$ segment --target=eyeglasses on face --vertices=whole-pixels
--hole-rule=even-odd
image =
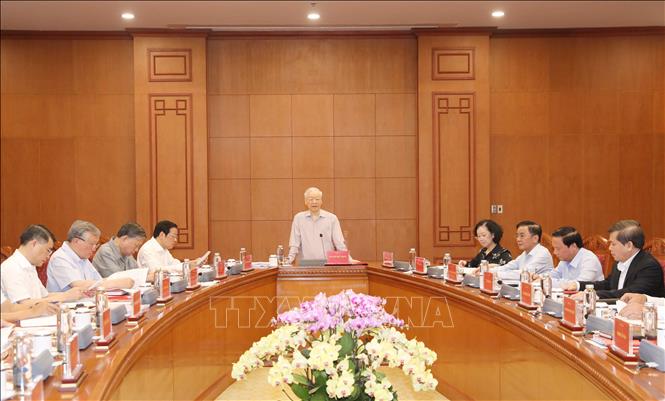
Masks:
[[[77,238],[84,242],[88,245],[94,248],[96,248],[100,245],[99,244],[98,242],[93,243],[88,241],[81,237],[74,237]]]

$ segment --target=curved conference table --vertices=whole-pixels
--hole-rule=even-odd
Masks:
[[[253,342],[270,332],[270,317],[321,291],[331,294],[347,288],[388,298],[387,309],[410,323],[409,337],[415,336],[439,354],[432,371],[439,382],[438,391],[451,399],[510,399],[514,400],[563,399],[595,400],[610,399],[665,400],[665,374],[652,369],[637,370],[625,367],[602,350],[560,330],[557,320],[548,316],[536,317],[517,307],[515,302],[490,298],[471,288],[449,285],[440,280],[403,273],[371,264],[368,266],[262,269],[225,279],[220,284],[187,293],[175,294],[173,302],[164,306],[152,306],[145,321],[135,328],[122,323],[113,327],[119,343],[105,353],[96,353],[91,347],[81,353],[87,376],[75,393],[62,393],[57,389],[61,374],[60,367],[45,383],[45,399],[112,400],[170,400],[215,399],[232,381],[230,375],[231,365]]]

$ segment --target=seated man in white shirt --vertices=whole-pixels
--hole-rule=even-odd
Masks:
[[[300,259],[318,260],[326,259],[327,252],[333,250],[347,250],[347,249],[338,218],[334,214],[321,209],[323,192],[315,187],[309,187],[304,194],[304,200],[308,210],[296,214],[293,219],[289,243],[289,251],[287,263],[293,263],[297,256]]]
[[[52,253],[55,239],[50,230],[43,225],[30,225],[21,234],[19,248],[0,266],[2,286],[10,303],[19,303],[31,305],[41,301],[68,301],[80,299],[83,295],[81,289],[75,289],[65,292],[49,293],[40,280],[35,266],[40,266],[47,261]]]
[[[151,273],[158,269],[169,271],[181,271],[181,261],[173,257],[169,250],[174,248],[177,243],[178,237],[178,228],[175,223],[167,220],[163,220],[158,222],[155,226],[152,238],[144,243],[139,250],[137,258],[138,263],[141,268],[148,268]]]
[[[47,290],[54,292],[66,291],[77,286],[85,291],[91,290],[97,286],[105,288],[131,288],[134,281],[128,278],[116,279],[103,279],[89,260],[98,246],[99,239],[101,232],[94,224],[86,221],[76,220],[69,229],[67,239],[59,249],[52,255],[47,268]]]
[[[498,278],[502,280],[520,280],[520,272],[524,267],[529,273],[540,275],[551,272],[553,268],[553,260],[549,250],[540,244],[542,233],[542,229],[540,225],[532,221],[522,221],[516,225],[516,242],[519,249],[523,251],[517,258],[501,266],[492,269],[492,271],[498,273]]]
[[[25,319],[26,319],[55,314],[59,311],[59,307],[56,305],[48,301],[41,301],[34,304],[15,304],[10,302],[3,287],[0,289],[0,319],[3,327],[8,324]]]
[[[559,228],[552,233],[552,243],[554,254],[561,260],[551,275],[554,287],[563,288],[571,281],[598,281],[604,279],[601,263],[597,256],[591,251],[583,247],[583,241],[582,237],[575,228],[567,226]]]

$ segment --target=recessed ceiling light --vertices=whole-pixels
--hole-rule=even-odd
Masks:
[[[308,19],[311,20],[316,20],[320,19],[320,15],[317,11],[315,7],[316,4],[315,3],[311,3],[311,9],[307,16]]]
[[[503,17],[505,14],[504,12],[500,10],[496,10],[491,13],[492,17],[499,18]]]
[[[121,15],[121,17],[125,20],[133,20],[135,17],[134,13],[126,12]]]

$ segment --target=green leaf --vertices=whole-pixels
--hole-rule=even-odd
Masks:
[[[306,387],[300,384],[294,383],[290,385],[290,386],[292,390],[297,397],[303,401],[309,401],[310,399],[309,393]]]
[[[318,392],[311,397],[310,401],[329,401],[326,393],[325,392],[323,393]]]
[[[299,374],[293,374],[294,381],[300,384],[307,386],[311,385],[310,384],[309,380],[304,376]]]
[[[338,340],[338,344],[342,346],[339,352],[339,357],[341,358],[352,353],[354,348],[354,342],[353,338],[350,333],[346,332],[345,332],[343,336]]]
[[[309,358],[310,354],[310,349],[303,349],[302,348],[301,353],[305,358]]]
[[[377,370],[378,371],[374,371],[374,374],[378,381],[379,381],[383,380],[386,376],[385,374]]]
[[[315,381],[315,385],[318,386],[324,386],[328,379],[328,375],[323,371],[319,370],[315,370],[314,369],[313,374]]]
[[[361,394],[361,390],[362,392],[360,385],[356,383],[354,386],[353,390],[351,394],[347,399],[349,400],[347,401],[356,401],[359,397]]]

